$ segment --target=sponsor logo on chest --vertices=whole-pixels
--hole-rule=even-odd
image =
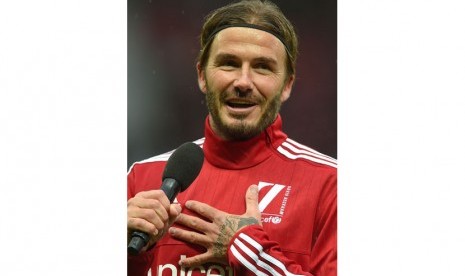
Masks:
[[[263,196],[259,202],[259,209],[262,215],[261,223],[270,223],[277,224],[281,223],[282,219],[284,215],[291,189],[291,186],[282,185],[282,184],[271,183],[260,181],[258,184],[259,194],[260,198],[263,194]]]
[[[197,275],[218,276],[233,276],[233,271],[231,267],[218,264],[202,265],[191,267],[179,267],[178,265],[167,263],[169,264],[161,264],[157,266],[156,276],[170,275],[173,276],[188,276]],[[180,260],[186,259],[186,255],[180,255]],[[148,276],[152,276],[152,272],[150,270]]]

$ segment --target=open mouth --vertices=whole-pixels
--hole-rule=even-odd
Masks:
[[[247,108],[251,107],[255,105],[254,103],[246,102],[229,101],[225,103],[232,108]]]

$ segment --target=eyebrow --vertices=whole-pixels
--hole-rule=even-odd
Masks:
[[[214,61],[217,62],[224,60],[233,60],[240,59],[235,55],[227,53],[220,53],[214,57]],[[252,62],[261,62],[270,64],[275,65],[277,65],[277,61],[275,59],[268,57],[261,56],[261,57],[254,58]]]
[[[225,53],[221,53],[219,54],[214,57],[214,61],[216,62],[224,60],[237,59],[237,56],[231,54]]]
[[[260,62],[269,64],[273,65],[277,65],[277,61],[275,59],[267,57],[261,57],[254,59],[254,62]]]

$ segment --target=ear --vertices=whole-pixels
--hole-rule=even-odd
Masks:
[[[205,72],[201,66],[199,62],[198,62],[196,66],[197,70],[198,80],[198,84],[201,91],[205,94],[207,91],[206,85]]]
[[[282,92],[280,100],[281,100],[281,103],[285,102],[290,96],[295,78],[295,75],[290,75],[286,81],[284,88]]]

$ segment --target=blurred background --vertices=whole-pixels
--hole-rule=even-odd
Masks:
[[[204,17],[212,10],[231,2],[222,0],[128,0],[128,79],[127,113],[128,117],[128,158],[127,163],[128,169],[132,163],[172,150],[187,141],[191,141],[203,137],[204,123],[207,113],[204,97],[197,85],[195,62],[199,49],[199,36]],[[299,51],[296,81],[290,98],[282,107],[283,128],[290,138],[337,159],[337,0],[280,0],[275,2],[294,25],[299,38]]]

